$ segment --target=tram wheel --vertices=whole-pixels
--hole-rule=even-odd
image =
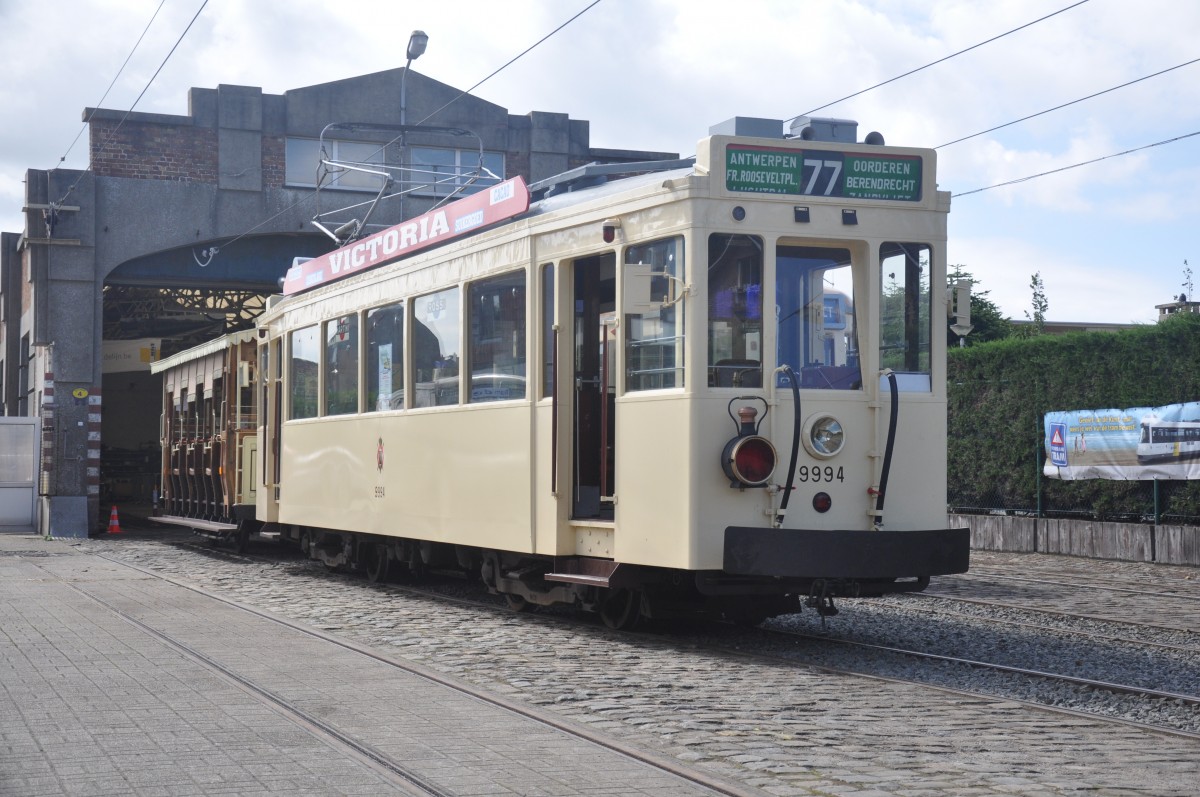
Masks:
[[[248,546],[251,533],[251,521],[243,519],[238,522],[238,526],[234,542],[234,546],[237,553],[242,554],[246,553]]]
[[[368,580],[374,583],[384,582],[389,578],[391,567],[391,562],[387,548],[383,543],[370,543],[366,546],[365,557],[365,567]]]
[[[760,611],[748,610],[742,610],[729,613],[726,618],[733,624],[740,627],[749,628],[757,627],[767,620],[770,615]]]
[[[530,612],[536,608],[536,604],[532,603],[522,596],[510,593],[505,593],[504,597],[507,605],[512,611],[520,613]]]
[[[300,533],[299,540],[299,547],[302,554],[307,557],[310,556],[311,544],[311,534],[306,530]]]
[[[604,625],[610,629],[624,631],[632,630],[637,624],[640,619],[641,600],[640,595],[637,591],[626,589],[616,589],[600,604],[599,613]]]

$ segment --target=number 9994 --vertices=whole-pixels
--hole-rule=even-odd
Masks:
[[[823,466],[815,465],[810,466],[802,465],[797,468],[796,477],[799,482],[844,482],[844,467]]]

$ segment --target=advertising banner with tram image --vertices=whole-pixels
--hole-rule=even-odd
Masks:
[[[1099,479],[1122,480],[1177,480],[1200,479],[1200,401],[1149,408],[1109,409],[1051,412],[1045,415],[1044,427],[1046,459],[1043,473],[1048,477],[1065,480]]]
[[[421,250],[514,217],[529,209],[530,193],[522,177],[516,177],[346,245],[325,255],[295,264],[288,271],[283,282],[283,294],[289,295],[389,263]]]

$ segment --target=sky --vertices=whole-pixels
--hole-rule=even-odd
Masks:
[[[1041,275],[1050,321],[1148,323],[1158,318],[1155,306],[1190,293],[1188,268],[1200,281],[1200,61],[1200,21],[1200,2],[1189,0],[909,0],[586,0],[324,0],[0,0],[0,108],[0,230],[21,233],[25,170],[88,167],[85,107],[185,115],[190,87],[257,86],[271,94],[404,66],[406,42],[414,28],[429,34],[428,50],[411,68],[446,84],[471,92],[518,115],[545,110],[589,121],[592,147],[692,153],[711,126],[738,115],[782,120],[805,114],[858,121],[860,138],[876,130],[892,145],[938,148],[939,189],[953,192],[947,262],[968,271],[1006,317],[1022,320],[1032,313],[1031,277]],[[1096,159],[1101,161],[986,191],[967,193]],[[1100,92],[1105,94],[1014,124],[1009,123]],[[943,144],[1006,125],[947,147]]]

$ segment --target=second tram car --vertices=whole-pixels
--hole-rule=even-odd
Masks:
[[[1200,458],[1200,420],[1166,421],[1155,415],[1147,415],[1141,419],[1141,428],[1137,450],[1137,459],[1139,464],[1183,461]]]
[[[922,590],[933,576],[967,571],[969,530],[946,528],[946,225],[950,195],[936,190],[935,151],[862,143],[740,136],[735,131],[702,139],[693,165],[604,180],[587,168],[535,186],[536,202],[518,177],[294,267],[254,332],[255,508],[251,522],[194,496],[176,461],[177,440],[164,440],[165,495],[176,516],[205,517],[231,531],[263,525],[332,567],[361,567],[372,580],[428,568],[458,568],[475,574],[516,609],[561,602],[598,612],[610,627],[628,627],[642,617],[707,615],[752,622],[807,606],[833,614],[833,598]],[[168,380],[167,415],[209,399]]]

